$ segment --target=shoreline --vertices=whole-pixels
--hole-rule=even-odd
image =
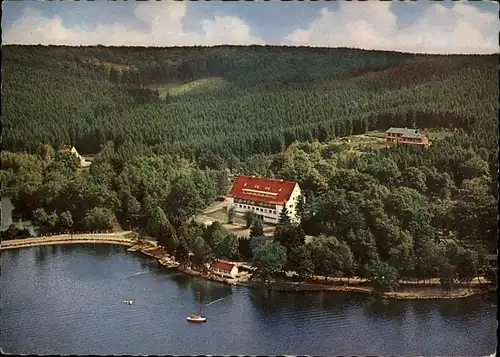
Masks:
[[[75,234],[72,236],[68,234],[27,238],[8,240],[3,240],[0,244],[0,250],[4,250],[30,247],[46,245],[65,244],[79,244],[84,243],[107,244],[114,244],[119,245],[132,246],[137,243],[136,239],[127,237],[125,236],[131,232],[122,232],[122,233],[82,234]]]
[[[329,292],[342,292],[361,293],[369,295],[378,295],[384,299],[403,300],[457,299],[480,295],[486,295],[496,291],[496,287],[486,284],[478,286],[471,286],[470,289],[462,286],[458,288],[446,293],[442,291],[439,285],[425,286],[418,287],[414,284],[408,284],[408,287],[400,286],[398,290],[390,292],[378,293],[370,286],[340,285],[329,285],[306,282],[300,283],[280,280],[275,282],[271,291],[280,292],[316,292],[320,291]],[[129,251],[135,251],[140,252],[156,259],[160,265],[170,269],[175,269],[187,275],[221,283],[228,285],[233,285],[244,286],[248,288],[260,288],[262,284],[248,279],[242,280],[225,278],[210,272],[202,272],[181,265],[160,248],[156,247],[140,247],[136,249],[129,248]]]
[[[378,294],[373,288],[368,287],[325,285],[313,284],[305,282],[299,284],[295,282],[279,281],[274,284],[271,290],[273,292],[334,292],[357,293],[374,296],[377,295],[385,299],[398,300],[440,300],[465,298],[473,296],[484,295],[494,292],[496,292],[496,288],[490,287],[489,289],[484,287],[469,289],[465,287],[450,291],[449,293],[428,293],[429,288],[424,287],[417,290],[409,290],[401,289],[398,291],[386,292]],[[204,273],[187,268],[182,268],[175,268],[185,274],[229,285],[235,285],[244,286],[250,288],[260,288],[263,284],[256,282],[242,282],[232,279],[228,279],[211,274]],[[440,289],[437,285],[433,290],[438,290]]]
[[[129,247],[127,251],[140,253],[155,259],[159,264],[167,268],[175,269],[185,274],[229,285],[237,285],[252,288],[260,288],[263,284],[247,279],[230,279],[222,277],[210,272],[201,272],[181,265],[165,251],[152,241],[139,241],[135,238],[125,238],[130,232],[120,233],[85,234],[69,236],[68,234],[64,235],[1,241],[0,250],[4,250],[46,245],[87,243],[120,245]],[[297,282],[282,280],[277,280],[270,291],[283,292],[344,292],[361,293],[371,295],[378,295],[384,299],[407,300],[452,299],[456,299],[479,295],[485,295],[496,292],[496,287],[490,284],[481,284],[468,288],[462,286],[446,293],[441,290],[439,285],[434,284],[418,286],[414,284],[401,284],[397,290],[378,294],[373,288],[368,285],[364,286],[348,284],[328,284],[312,282]]]

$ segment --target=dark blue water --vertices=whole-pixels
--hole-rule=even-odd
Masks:
[[[383,355],[488,355],[496,349],[496,305],[481,297],[462,300],[432,301],[392,301],[384,303],[365,296],[339,293],[275,294],[268,298],[258,290],[229,286],[190,277],[164,268],[155,261],[138,253],[128,253],[122,246],[90,245],[47,246],[4,251],[1,255],[1,301],[0,344],[7,352],[38,354],[147,354],[154,355],[177,354],[264,354]],[[196,298],[199,291],[204,302],[208,322],[202,326],[185,322],[186,315],[197,310]],[[130,306],[123,303],[123,299],[134,299],[136,304]]]

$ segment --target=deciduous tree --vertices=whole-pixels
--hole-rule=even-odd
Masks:
[[[286,264],[286,249],[280,244],[271,240],[267,240],[255,249],[252,264],[256,269],[255,275],[261,278],[262,281],[270,293],[274,279],[275,274],[283,270]]]
[[[95,207],[86,212],[84,220],[85,227],[89,230],[109,230],[112,228],[114,219],[115,218],[113,212],[106,208],[102,207]]]
[[[369,265],[366,269],[368,273],[368,278],[375,289],[379,292],[392,291],[396,287],[398,283],[397,270],[385,262],[380,262],[373,264]]]
[[[264,235],[264,231],[262,223],[262,220],[258,218],[254,218],[250,228],[249,236],[250,238]]]

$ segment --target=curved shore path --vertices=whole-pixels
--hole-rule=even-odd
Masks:
[[[131,234],[132,230],[114,233],[76,234],[72,236],[69,234],[2,241],[0,245],[0,250],[20,248],[44,245],[85,243],[110,244],[129,246],[129,251],[137,251],[156,259],[162,265],[169,268],[176,268],[183,273],[228,284],[252,287],[260,285],[249,280],[249,276],[245,275],[235,279],[228,279],[209,273],[202,273],[186,267],[181,267],[178,262],[163,249],[157,246],[156,242],[145,240],[139,241]],[[401,283],[401,289],[396,292],[387,292],[382,294],[383,297],[393,299],[450,299],[467,297],[472,295],[483,294],[492,289],[482,289],[474,280],[469,288],[460,287],[446,294],[439,290],[439,285],[416,290]],[[351,285],[348,281],[344,286],[317,283],[299,283],[282,281],[276,283],[273,290],[282,291],[334,291],[368,293],[373,293],[373,289],[368,286]],[[235,263],[239,266],[250,268],[243,263]],[[350,278],[352,282],[357,279]],[[359,279],[358,283],[363,279]]]
[[[0,243],[0,250],[38,246],[43,245],[66,244],[88,243],[105,244],[115,244],[129,246],[133,246],[137,241],[135,237],[126,237],[132,231],[123,231],[125,232],[111,233],[81,234],[76,234],[72,235],[68,234],[20,239],[9,240],[5,240]]]

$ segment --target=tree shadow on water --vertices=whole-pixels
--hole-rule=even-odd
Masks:
[[[316,294],[319,301],[320,306],[324,309],[329,311],[333,311],[340,312],[345,309],[354,304],[359,303],[360,295],[355,293],[335,292],[321,292]]]
[[[192,283],[191,288],[192,294],[195,299],[198,300],[198,295],[199,293],[203,304],[207,305],[221,301],[226,298],[232,295],[232,290],[231,286],[227,285],[202,284],[201,284]]]
[[[173,280],[176,284],[179,289],[182,290],[186,290],[190,288],[191,284],[191,278],[188,276],[184,274],[174,274],[169,277],[169,278]]]
[[[446,317],[451,317],[466,318],[469,316],[480,315],[479,311],[481,310],[482,302],[479,297],[469,297],[471,298],[455,299],[445,300],[437,301],[439,300],[434,301],[433,306],[438,311],[441,316]]]
[[[35,257],[35,261],[37,265],[43,265],[45,262],[48,255],[53,252],[51,250],[49,251],[50,248],[46,246],[40,246],[35,248],[34,257]]]
[[[113,255],[123,253],[124,249],[124,247],[122,246],[110,244],[89,244],[89,248],[91,248],[95,256],[101,258],[107,258]]]
[[[367,315],[377,317],[398,317],[404,315],[408,307],[406,303],[403,301],[384,299],[373,297],[368,297],[361,305],[363,310]]]
[[[261,312],[267,315],[272,315],[280,313],[284,310],[286,297],[286,293],[282,292],[278,292],[274,291],[269,294],[261,289],[253,288],[248,291],[250,301],[257,311]]]
[[[0,254],[3,255],[8,255],[13,258],[17,258],[19,255],[19,253],[20,249],[12,249],[5,251]]]

